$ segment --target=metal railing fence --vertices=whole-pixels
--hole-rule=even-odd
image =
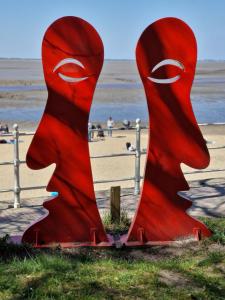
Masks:
[[[46,186],[35,186],[21,187],[20,182],[20,165],[27,162],[23,160],[20,160],[19,149],[19,137],[24,136],[33,136],[34,132],[27,133],[23,132],[19,132],[18,124],[14,124],[12,133],[2,135],[1,137],[13,137],[14,157],[13,161],[6,161],[0,162],[0,166],[13,165],[14,173],[14,187],[10,189],[4,189],[0,190],[0,193],[5,193],[12,192],[14,195],[14,202],[13,207],[18,209],[21,205],[21,191],[35,190],[40,189],[46,189]],[[125,153],[119,153],[100,155],[91,156],[91,159],[108,158],[112,157],[129,156],[133,156],[135,159],[135,165],[134,176],[123,178],[112,179],[104,180],[100,180],[94,181],[94,184],[116,182],[129,181],[134,180],[134,194],[137,195],[140,193],[140,183],[142,178],[143,178],[140,174],[140,169],[141,155],[146,153],[146,151],[141,151],[141,130],[147,127],[141,127],[141,123],[140,119],[136,119],[136,127],[129,128],[129,130],[136,130],[135,152]],[[188,172],[183,173],[185,174],[192,174],[212,172],[218,172],[225,171],[224,169],[215,169],[211,170],[199,170]],[[212,147],[208,149],[225,149],[225,145],[221,147]],[[112,128],[111,131],[116,131],[121,130],[121,128]],[[99,129],[90,129],[89,132],[97,132]],[[105,133],[109,129],[102,129]],[[212,125],[210,124],[200,124],[203,125]],[[213,124],[216,125],[221,125],[219,124]]]
[[[27,133],[19,132],[18,124],[14,124],[13,129],[13,133],[5,134],[1,137],[13,137],[14,155],[14,161],[6,161],[0,162],[0,166],[7,165],[13,165],[14,171],[14,187],[10,189],[4,189],[0,190],[0,193],[4,193],[13,192],[14,196],[14,205],[13,203],[14,208],[19,208],[21,205],[21,191],[24,191],[38,189],[46,189],[46,186],[37,186],[21,187],[20,182],[20,165],[26,163],[26,161],[20,160],[19,149],[19,136],[33,136],[34,132]],[[140,119],[136,119],[136,126],[132,128],[129,128],[129,130],[136,130],[136,144],[135,148],[136,148],[135,152],[131,153],[118,153],[102,155],[95,156],[91,156],[91,159],[106,158],[112,157],[127,156],[135,156],[135,171],[133,177],[122,178],[116,179],[102,180],[94,181],[94,184],[114,182],[118,182],[134,180],[134,194],[137,195],[140,193],[140,182],[141,178],[140,173],[140,164],[141,154],[144,154],[146,152],[141,151],[140,147],[141,133],[141,127],[140,123],[141,123]],[[109,130],[114,131],[121,130],[121,128],[113,128]],[[90,129],[88,133],[98,131],[98,129]],[[101,129],[106,133],[109,129]]]

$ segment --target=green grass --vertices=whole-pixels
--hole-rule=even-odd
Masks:
[[[127,232],[129,228],[131,223],[131,219],[129,218],[127,213],[126,210],[121,210],[120,218],[120,222],[114,222],[112,221],[110,212],[106,211],[104,215],[103,216],[103,222],[106,232],[113,235],[122,234]]]
[[[35,250],[26,245],[20,246],[13,246],[7,243],[7,239],[0,239],[0,246],[1,255],[0,264],[0,300],[45,299],[120,299],[220,299],[225,299],[225,249],[223,236],[224,232],[225,218],[223,219],[204,219],[210,228],[216,232],[216,237],[183,246],[165,247],[154,247],[142,249],[90,249],[62,250],[58,249],[45,251],[41,250]]]
[[[206,226],[212,230],[213,234],[211,238],[209,238],[213,241],[218,242],[224,245],[225,245],[225,218],[212,218],[202,217],[200,218],[199,218]]]

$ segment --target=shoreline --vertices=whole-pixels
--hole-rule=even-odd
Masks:
[[[12,120],[12,121],[1,122],[4,124],[8,124],[10,130],[10,134],[14,133],[13,132],[13,125],[17,123],[20,132],[30,133],[36,131],[39,124],[39,122],[31,122],[27,121],[17,122]],[[213,123],[197,123],[200,128],[200,129],[206,127],[217,127],[217,128],[221,127],[225,135],[225,122],[217,122]],[[101,128],[107,131],[106,120],[105,122],[99,121],[91,121],[91,123],[95,126],[99,124],[103,127]],[[124,131],[123,123],[122,122],[124,121],[115,121],[115,125],[114,127],[115,129]],[[141,122],[141,128],[145,130],[148,129],[149,123],[147,122]],[[131,121],[131,126],[134,130],[136,125],[136,121]],[[4,136],[5,135],[0,135],[0,138]]]
[[[22,129],[30,129],[35,130],[41,118],[48,96],[44,81],[41,60],[12,59],[4,60],[0,60],[0,121],[9,123],[11,127],[17,121]],[[147,123],[148,117],[146,99],[144,89],[141,82],[135,61],[125,60],[105,60],[94,95],[91,108],[90,121],[96,123],[100,123],[92,120],[100,120],[101,124],[105,122],[110,114],[115,121],[125,119],[134,120],[138,117],[144,120],[143,124]],[[204,123],[225,122],[225,91],[224,87],[225,79],[225,61],[200,61],[197,66],[195,80],[191,92],[192,105],[196,117],[199,123]],[[22,90],[1,91],[1,87],[10,86],[12,87],[19,86]],[[36,90],[35,85],[42,85],[41,90]],[[26,86],[32,89],[26,91]]]

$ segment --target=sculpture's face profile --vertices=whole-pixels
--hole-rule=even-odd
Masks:
[[[94,91],[103,63],[103,44],[96,30],[88,22],[76,17],[64,17],[55,21],[47,30],[44,37],[42,47],[42,57],[44,73],[48,91],[47,103],[41,120],[28,151],[26,160],[29,167],[33,169],[41,169],[55,162],[56,166],[47,186],[47,191],[58,191],[58,197],[45,202],[42,206],[50,212],[27,229],[23,236],[23,241],[36,244],[40,246],[63,243],[90,245],[102,242],[108,246],[108,240],[101,221],[95,198],[88,143],[88,119]]]
[[[103,60],[103,47],[101,39],[93,27],[88,24],[87,22],[76,17],[64,17],[54,22],[47,30],[43,40],[42,51],[43,66],[45,78],[49,93],[53,92],[66,98],[70,101],[76,101],[77,106],[83,98],[85,98],[90,101],[102,66]],[[85,106],[85,103],[81,102],[80,105]]]
[[[190,166],[197,167],[207,166],[209,162],[208,153],[206,149],[205,143],[199,130],[197,124],[192,108],[190,98],[191,87],[194,78],[197,55],[197,47],[195,37],[189,26],[181,20],[174,18],[163,18],[148,26],[142,34],[138,42],[136,50],[137,64],[143,84],[144,84],[150,112],[150,117],[151,133],[150,138],[155,140],[152,145],[159,154],[163,153],[177,161],[185,163]]]
[[[197,229],[203,236],[210,236],[211,232],[203,224],[189,216],[185,211],[191,206],[191,202],[178,194],[189,188],[179,164],[184,163],[191,167],[200,169],[206,167],[209,162],[209,156],[206,144],[199,129],[191,106],[190,93],[195,71],[197,49],[194,34],[187,24],[178,19],[169,17],[158,20],[146,28],[139,39],[136,50],[137,65],[145,90],[149,110],[150,122],[150,135],[145,172],[142,191],[136,214],[129,230],[127,240],[129,245],[150,243],[154,241],[171,241],[186,237],[190,238]]]
[[[68,149],[75,147],[74,143],[79,143],[79,138],[86,142],[88,138],[87,128],[87,124],[94,92],[99,75],[103,64],[104,52],[103,44],[99,35],[92,25],[80,18],[71,16],[61,18],[52,23],[47,30],[44,36],[42,44],[42,59],[44,75],[48,91],[48,98],[44,112],[38,128],[27,154],[27,164],[32,168],[42,168],[49,165],[54,162],[58,161],[59,152],[66,154],[64,133],[76,135],[70,141],[74,146],[67,145]],[[45,152],[39,150],[46,147],[50,148]],[[55,144],[54,140],[56,141],[57,149]]]

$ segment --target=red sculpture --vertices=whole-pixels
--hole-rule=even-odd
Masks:
[[[102,41],[93,27],[85,21],[76,17],[64,17],[54,22],[45,33],[42,46],[43,69],[48,91],[48,99],[44,113],[27,155],[27,165],[33,169],[42,169],[54,163],[56,164],[54,173],[47,187],[47,191],[56,191],[60,194],[54,199],[44,202],[43,206],[49,211],[48,215],[34,224],[25,231],[21,241],[31,243],[38,247],[45,247],[55,243],[64,246],[89,245],[97,245],[106,246],[111,245],[103,227],[97,207],[93,185],[88,144],[88,119],[93,95],[102,66],[104,53]]]
[[[180,196],[178,192],[189,189],[179,164],[183,163],[191,167],[199,169],[207,167],[209,163],[209,154],[205,142],[198,126],[191,106],[190,93],[195,71],[197,51],[196,42],[193,32],[183,21],[175,18],[163,18],[148,26],[139,39],[136,50],[137,65],[145,89],[150,117],[150,136],[143,187],[137,211],[127,236],[124,240],[126,245],[139,245],[170,241],[194,235],[198,238],[202,235],[206,237],[212,235],[205,225],[188,215],[185,211],[192,205],[190,201]]]
[[[41,169],[55,163],[55,170],[47,187],[47,191],[57,191],[59,195],[43,204],[49,213],[26,230],[21,241],[30,243],[38,247],[47,247],[57,243],[64,247],[87,246],[112,246],[112,242],[105,232],[99,215],[94,192],[88,144],[88,119],[93,95],[103,62],[103,47],[101,39],[93,27],[84,20],[74,17],[65,17],[56,21],[48,28],[43,40],[42,50],[44,73],[48,91],[48,99],[44,113],[27,155],[27,165],[33,169]],[[190,201],[182,197],[177,193],[189,189],[179,164],[184,163],[193,168],[205,168],[209,163],[209,153],[193,113],[190,98],[190,93],[196,65],[196,41],[192,31],[183,21],[175,18],[164,18],[150,25],[141,36],[136,48],[137,64],[146,94],[150,116],[150,138],[143,187],[137,211],[128,234],[120,239],[127,245],[142,245],[166,242],[189,237],[211,236],[211,232],[200,222],[188,215],[186,211],[191,205]]]

